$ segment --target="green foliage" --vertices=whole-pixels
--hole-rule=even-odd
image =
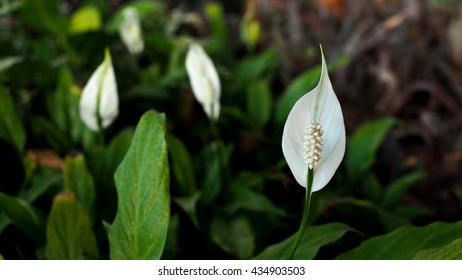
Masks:
[[[295,78],[286,73],[284,58],[315,53],[311,47],[299,55],[269,44],[268,35],[259,31],[265,22],[251,10],[240,23],[241,39],[229,25],[226,8],[231,4],[208,3],[202,11],[173,10],[162,1],[85,1],[25,0],[5,2],[0,8],[0,13],[10,25],[0,35],[0,159],[3,178],[0,184],[0,247],[5,258],[12,259],[34,256],[39,259],[285,259],[301,214],[302,190],[293,179],[281,152],[281,128],[296,100],[315,86],[319,78],[319,67],[310,65]],[[348,138],[344,163],[326,188],[314,194],[308,227],[294,258],[309,259],[337,256],[361,241],[363,245],[339,258],[372,258],[379,254],[384,258],[423,259],[460,259],[461,246],[459,224],[436,224],[421,228],[411,227],[418,217],[433,221],[432,212],[410,199],[416,193],[411,189],[427,178],[423,170],[414,170],[389,179],[379,163],[383,142],[400,120],[386,117],[362,123]],[[100,133],[91,132],[81,121],[79,111],[81,92],[95,68],[105,48],[111,49],[119,97],[119,116],[109,128]],[[192,40],[202,44],[216,66],[221,80],[220,117],[216,123],[210,122],[193,96],[185,68],[186,49]],[[128,7],[136,9],[139,15],[145,46],[144,52],[133,57],[124,46],[118,31],[123,19],[123,10]],[[350,61],[342,56],[329,61],[331,80],[336,81],[335,71]],[[30,238],[32,246],[22,240]],[[338,95],[343,93],[333,85]]]
[[[23,58],[20,56],[12,56],[8,57],[5,57],[0,59],[0,74],[5,71],[6,71],[14,65],[23,61]]]
[[[86,166],[84,157],[80,155],[76,157],[68,157],[65,159],[64,170],[64,189],[71,192],[75,193],[78,200],[87,213],[88,217],[92,217],[94,210],[95,197],[96,195],[95,191],[95,187],[92,175],[88,171]]]
[[[168,144],[168,149],[171,159],[170,161],[174,176],[178,182],[179,187],[180,187],[178,191],[181,196],[188,196],[193,194],[197,189],[192,160],[190,155],[185,146],[181,141],[181,140],[172,135],[167,135],[166,139]]]
[[[224,250],[236,256],[241,259],[246,259],[252,257],[255,247],[255,240],[250,223],[244,216],[239,216],[231,219],[226,219],[222,217],[216,218],[211,222],[211,239],[215,242]]]
[[[385,207],[389,207],[398,204],[399,201],[409,188],[413,186],[418,182],[422,180],[426,175],[426,173],[422,171],[416,171],[405,176],[397,180],[390,184],[384,193],[382,204]]]
[[[98,259],[99,255],[95,237],[92,228],[91,223],[84,209],[78,201],[74,193],[70,192],[64,192],[57,195],[54,199],[50,214],[48,219],[47,230],[47,242],[45,252],[46,259],[59,260],[71,260],[94,259]]]
[[[110,254],[111,259],[160,259],[166,239],[170,212],[169,177],[167,157],[167,147],[165,139],[165,116],[151,111],[144,114],[138,125],[131,145],[124,160],[116,171],[115,178],[118,196],[118,208],[116,217],[109,231]]]
[[[384,118],[376,121],[373,121],[363,125],[349,138],[345,162],[348,175],[355,181],[358,179],[375,163],[377,152],[383,140],[390,130],[397,122],[391,118]]]
[[[32,239],[38,246],[43,245],[45,238],[45,224],[46,218],[44,214],[39,210],[34,207],[27,202],[19,198],[16,198],[0,192],[0,208],[6,215],[21,231]]]
[[[460,244],[460,237],[462,233],[462,222],[453,223],[451,224],[437,222],[424,227],[403,227],[392,232],[386,235],[374,237],[364,242],[358,247],[339,256],[338,259],[359,259],[382,260],[402,260],[415,258],[417,259],[438,258],[445,255],[451,258],[455,258],[460,255],[460,250],[456,250]],[[455,246],[449,246],[450,243]]]
[[[420,251],[411,259],[420,260],[462,260],[462,239],[459,238],[448,244],[440,247]]]
[[[247,111],[249,115],[251,123],[259,130],[261,131],[268,122],[270,120],[272,107],[272,95],[268,83],[264,81],[259,81],[248,86],[247,93]]]
[[[19,152],[23,152],[24,148],[25,140],[25,134],[23,126],[15,110],[13,101],[10,95],[9,95],[0,87],[0,137],[11,144]]]
[[[212,30],[211,31],[213,37],[218,39],[218,42],[225,43],[228,39],[228,32],[226,24],[224,19],[225,19],[224,13],[221,5],[217,3],[210,3],[208,4],[207,4],[204,11],[209,21],[210,21]]]
[[[96,31],[101,28],[101,17],[100,13],[98,9],[92,6],[85,6],[74,12],[71,17],[70,22],[69,33],[73,35],[87,32]]]
[[[349,226],[339,223],[332,223],[318,226],[310,226],[306,229],[299,246],[294,256],[294,259],[314,259],[320,248],[337,241],[348,232],[353,230]],[[270,246],[254,258],[256,259],[265,260],[276,260],[287,259],[290,247],[295,237],[295,234],[280,242]]]
[[[27,22],[32,26],[41,28],[59,37],[60,38],[64,38],[68,30],[69,22],[65,15],[61,14],[59,10],[60,0],[24,0],[24,2],[21,10],[23,19]]]
[[[235,75],[236,83],[239,88],[245,88],[256,80],[260,78],[267,78],[271,73],[280,63],[278,58],[277,51],[273,49],[269,49],[255,56],[249,57],[239,62],[235,70]]]

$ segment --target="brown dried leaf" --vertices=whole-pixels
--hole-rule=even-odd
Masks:
[[[26,157],[33,161],[35,163],[39,166],[52,168],[55,169],[62,170],[64,166],[64,162],[62,158],[57,154],[51,150],[28,150],[26,154]]]

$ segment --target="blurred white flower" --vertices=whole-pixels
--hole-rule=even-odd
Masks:
[[[122,40],[128,49],[131,54],[138,54],[142,52],[144,48],[144,44],[141,26],[137,10],[132,7],[128,7],[123,10],[123,20],[119,28],[119,33]]]
[[[221,87],[218,74],[212,61],[200,45],[196,43],[192,43],[189,47],[186,59],[186,68],[192,89],[196,99],[202,106],[209,119],[214,120],[218,119],[220,111],[220,95]]]
[[[118,115],[118,96],[116,80],[111,60],[110,52],[106,48],[104,61],[100,64],[87,83],[84,88],[80,100],[80,116],[82,120],[88,128],[94,131],[98,131],[109,126]]]
[[[313,179],[312,192],[320,190],[330,181],[343,158],[345,151],[346,140],[343,116],[339,101],[336,96],[329,78],[326,64],[321,47],[322,67],[319,83],[315,88],[300,98],[293,107],[285,123],[282,140],[282,148],[284,156],[295,178],[300,185],[307,187],[307,179],[308,169],[313,169]]]

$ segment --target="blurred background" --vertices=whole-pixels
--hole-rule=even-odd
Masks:
[[[105,48],[110,48],[120,96],[120,113],[114,124],[104,134],[108,145],[124,131],[132,131],[142,114],[151,108],[167,116],[171,167],[172,218],[165,258],[249,258],[296,231],[303,206],[304,189],[296,183],[282,156],[280,144],[284,122],[294,102],[315,86],[318,80],[320,59],[319,44],[323,47],[332,83],[343,110],[348,139],[347,154],[337,174],[325,190],[315,194],[311,223],[343,222],[363,232],[362,237],[352,234],[339,243],[320,251],[318,258],[330,258],[358,244],[363,238],[385,233],[404,225],[424,225],[434,221],[456,221],[462,218],[462,2],[455,0],[375,0],[367,1],[337,0],[157,1],[1,0],[0,5],[0,81],[2,90],[9,98],[1,100],[0,149],[0,191],[11,196],[27,198],[20,193],[39,184],[41,191],[28,202],[45,213],[49,212],[52,198],[62,187],[64,159],[83,154],[96,186],[105,186],[97,195],[96,219],[112,221],[117,206],[112,174],[124,155],[125,148],[102,164],[97,161],[96,137],[79,122],[77,110],[79,94],[93,71],[102,62]],[[216,146],[211,145],[208,119],[193,96],[184,67],[184,59],[189,42],[194,39],[202,44],[218,69],[222,87],[222,111],[218,125],[222,142]],[[27,248],[32,242],[23,231],[0,219],[0,253],[11,258],[37,258],[36,252]],[[119,36],[123,7],[134,5],[138,11],[144,40],[144,50],[137,54],[130,53]],[[210,151],[220,146],[226,156],[220,172],[209,166]],[[95,229],[101,252],[108,251],[103,226],[95,222]],[[203,198],[210,186],[220,186],[213,194]],[[23,126],[22,132],[12,132],[6,128]],[[199,244],[207,244],[207,249],[197,255]],[[230,241],[225,236],[231,231],[237,238]],[[233,189],[248,188],[252,191],[228,192]]]

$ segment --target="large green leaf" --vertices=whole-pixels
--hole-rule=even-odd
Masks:
[[[45,251],[45,255],[47,259],[59,260],[80,259],[97,259],[99,255],[95,237],[91,225],[90,221],[83,208],[78,201],[74,193],[70,192],[64,192],[55,196],[50,214],[48,219],[47,232],[47,243]]]
[[[211,224],[211,239],[225,251],[233,254],[241,259],[246,259],[251,257],[255,248],[255,238],[250,223],[246,217],[242,216],[237,217],[232,219],[228,218],[218,217],[213,220]]]
[[[305,231],[298,248],[294,255],[294,259],[313,259],[321,247],[332,243],[338,240],[346,233],[353,230],[353,229],[346,225],[341,223],[332,223],[316,226],[309,226]],[[275,260],[286,259],[288,256],[290,248],[295,237],[295,234],[281,242],[268,247],[254,259],[267,260]]]
[[[347,150],[345,162],[348,174],[353,180],[360,178],[375,162],[377,152],[383,140],[392,127],[396,124],[395,120],[387,117],[374,121],[365,123],[355,131],[355,132],[349,139],[347,146]]]
[[[45,223],[46,219],[44,214],[39,210],[35,208],[30,204],[22,199],[13,197],[3,193],[0,193],[0,209],[4,212],[11,222],[15,224],[22,232],[28,236],[38,245],[42,245],[45,241]],[[2,219],[7,223],[10,221]]]
[[[15,147],[18,152],[23,152],[24,148],[25,140],[25,134],[23,126],[15,110],[13,101],[10,95],[4,92],[2,88],[0,88],[0,137],[8,142]]]
[[[75,193],[78,199],[78,200],[85,210],[88,216],[88,217],[92,218],[94,214],[95,192],[95,186],[93,178],[89,171],[87,169],[84,157],[81,155],[74,157],[68,157],[65,159],[64,170],[64,189]]]
[[[460,255],[460,252],[454,252],[455,248],[448,246],[451,243],[455,242],[455,245],[460,246],[460,242],[456,240],[462,236],[462,222],[452,223],[453,224],[436,222],[423,227],[412,227],[408,226],[400,228],[388,234],[375,237],[365,241],[358,247],[339,256],[338,259],[364,259],[387,260],[402,260],[416,258],[426,258],[430,256],[442,255],[455,256]]]
[[[130,147],[125,158],[117,170],[115,176],[118,198],[118,210],[114,222],[109,231],[110,255],[111,259],[160,259],[166,239],[169,221],[170,209],[169,178],[169,173],[167,155],[167,147],[165,139],[165,116],[152,111],[149,111],[143,115],[138,125]]]
[[[418,252],[413,258],[419,260],[462,260],[462,238],[460,238],[446,245],[436,248],[429,249]]]

